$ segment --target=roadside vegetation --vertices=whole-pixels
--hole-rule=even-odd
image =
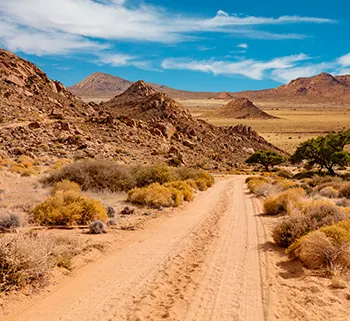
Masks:
[[[339,133],[322,136],[308,140],[300,145],[290,159],[292,163],[302,165],[305,169],[299,168],[295,174],[287,169],[277,170],[256,176],[248,177],[246,181],[250,191],[263,199],[264,214],[276,217],[277,222],[272,232],[273,241],[279,246],[286,249],[286,253],[291,260],[299,259],[307,268],[324,271],[332,277],[332,283],[335,287],[340,284],[344,285],[345,280],[350,272],[350,181],[348,171],[346,166],[350,165],[350,154],[346,151],[345,146],[350,144],[350,129]],[[253,163],[262,165],[266,168],[266,155],[262,156],[260,152],[254,154],[247,160],[249,164],[253,158]]]
[[[205,191],[214,184],[214,178],[205,171],[183,167],[172,167],[164,165],[134,166],[120,165],[113,161],[99,160],[90,160],[71,163],[67,160],[58,161],[53,164],[49,161],[44,168],[39,168],[39,163],[27,157],[21,157],[15,160],[1,159],[0,166],[11,172],[26,176],[42,174],[40,181],[45,188],[41,202],[23,212],[5,211],[0,211],[0,294],[29,287],[39,287],[46,284],[53,268],[59,268],[71,271],[74,267],[74,257],[87,251],[93,247],[95,243],[91,244],[79,234],[102,234],[106,232],[106,227],[118,224],[115,209],[91,196],[100,194],[109,195],[125,193],[125,201],[142,207],[154,208],[159,213],[163,207],[176,207],[185,202],[189,202],[193,200],[197,191]],[[50,230],[78,228],[85,228],[79,233],[65,233],[57,235]],[[125,207],[118,217],[118,223],[121,214],[128,218],[126,225],[131,220],[130,216],[136,209]],[[104,247],[96,246],[98,250]],[[0,192],[0,199],[4,196]]]

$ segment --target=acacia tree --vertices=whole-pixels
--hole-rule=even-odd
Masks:
[[[331,175],[335,175],[334,168],[336,165],[343,166],[350,164],[350,153],[345,151],[344,152],[344,147],[350,143],[350,129],[342,132],[329,134],[328,135],[310,139],[300,144],[293,156],[292,154],[291,161],[294,163],[299,163],[303,161],[307,161],[307,166],[311,168],[316,165],[319,166],[320,173],[325,167]]]
[[[269,171],[270,166],[272,167],[276,165],[278,165],[285,162],[286,158],[283,156],[274,151],[268,150],[259,150],[252,154],[246,161],[246,163],[251,164],[259,164],[264,166],[267,172],[268,171]]]

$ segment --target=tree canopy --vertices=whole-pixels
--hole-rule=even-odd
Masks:
[[[278,165],[285,162],[286,158],[283,156],[274,151],[268,150],[259,150],[252,154],[246,161],[246,163],[251,164],[259,164],[264,166],[267,172],[268,171],[269,171],[270,166],[272,167],[276,165]]]
[[[350,129],[347,130],[337,133],[332,133],[325,136],[319,136],[319,137],[310,139],[300,144],[293,156],[292,154],[291,161],[294,163],[299,163],[303,161],[307,161],[307,167],[319,166],[321,172],[325,167],[331,175],[335,175],[334,168],[336,165],[343,166],[350,164],[350,153],[343,150],[346,145],[350,144]]]

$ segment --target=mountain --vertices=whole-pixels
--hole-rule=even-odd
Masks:
[[[274,89],[255,91],[247,91],[234,94],[239,96],[244,95],[250,99],[255,100],[278,101],[287,100],[292,103],[297,103],[301,102],[310,103],[350,103],[350,75],[337,76],[333,76],[327,73],[322,73],[313,77],[308,77],[298,78],[289,82],[287,85],[283,85]]]
[[[210,113],[210,117],[217,118],[225,118],[246,119],[270,119],[277,118],[263,111],[254,105],[249,99],[245,98],[238,98],[231,101],[227,104]]]
[[[113,97],[122,93],[132,84],[132,82],[119,77],[104,73],[98,72],[89,76],[79,83],[68,88],[69,91],[75,95],[78,96],[87,101],[92,100],[104,100],[113,98]],[[195,92],[174,89],[166,86],[152,83],[146,83],[150,86],[156,90],[156,91],[165,93],[172,98],[183,99],[197,99],[214,98],[217,93]]]
[[[163,162],[187,165],[210,169],[228,170],[243,162],[254,150],[267,149],[278,150],[248,126],[216,127],[201,120],[195,120],[183,106],[162,92],[158,92],[152,87],[142,81],[135,82],[123,93],[104,103],[98,105],[93,103],[87,104],[69,92],[60,82],[51,80],[35,65],[5,50],[0,50],[0,156],[14,158],[23,155],[52,161],[58,158],[102,158],[115,159],[122,163],[156,163]]]
[[[305,78],[298,78],[285,85],[276,88],[264,90],[237,92],[223,92],[219,93],[211,92],[193,92],[175,89],[165,86],[151,83],[147,83],[158,92],[162,92],[174,99],[230,99],[244,97],[254,101],[288,101],[292,103],[350,103],[350,75],[334,76],[326,73],[322,73],[316,76]],[[102,73],[95,73],[88,77],[78,84],[68,88],[73,94],[81,97],[85,100],[98,99],[109,99],[123,92],[130,86],[132,82],[118,77]]]

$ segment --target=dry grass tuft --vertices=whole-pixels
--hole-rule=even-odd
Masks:
[[[342,197],[350,199],[350,182],[345,183],[340,189],[339,192],[340,197]]]
[[[265,200],[264,205],[264,213],[268,215],[274,215],[283,214],[287,213],[288,207],[291,204],[297,201],[306,196],[306,193],[304,189],[300,188],[293,188],[279,194],[272,196]]]
[[[45,284],[49,275],[50,269],[55,266],[63,267],[69,270],[73,268],[72,258],[82,252],[83,248],[81,243],[75,238],[69,238],[50,236],[49,235],[29,233],[25,234],[5,235],[0,238],[0,292],[6,292],[12,290],[17,290],[28,285],[37,286]]]
[[[43,202],[35,207],[32,211],[35,222],[41,225],[84,225],[96,220],[104,220],[108,217],[104,206],[98,201],[84,196],[77,192],[69,190],[65,191],[58,191],[56,194],[49,197]]]
[[[154,207],[175,207],[181,205],[184,199],[183,193],[179,190],[173,187],[167,187],[158,183],[154,183],[146,187],[140,188],[135,188],[129,191],[127,200],[132,203],[142,205],[146,205]]]
[[[70,191],[78,193],[82,192],[80,187],[79,184],[72,182],[68,180],[63,180],[63,181],[55,183],[51,190],[51,195],[55,195],[58,192],[65,192]]]
[[[339,196],[339,192],[332,186],[328,186],[323,188],[319,191],[319,193],[320,195],[328,198],[338,198]]]
[[[346,219],[350,216],[347,213],[333,203],[322,201],[304,201],[306,202],[299,201],[299,206],[297,202],[290,210],[289,216],[283,219],[273,230],[272,236],[275,242],[282,247],[287,247],[309,232],[317,230],[324,226],[328,226]]]

